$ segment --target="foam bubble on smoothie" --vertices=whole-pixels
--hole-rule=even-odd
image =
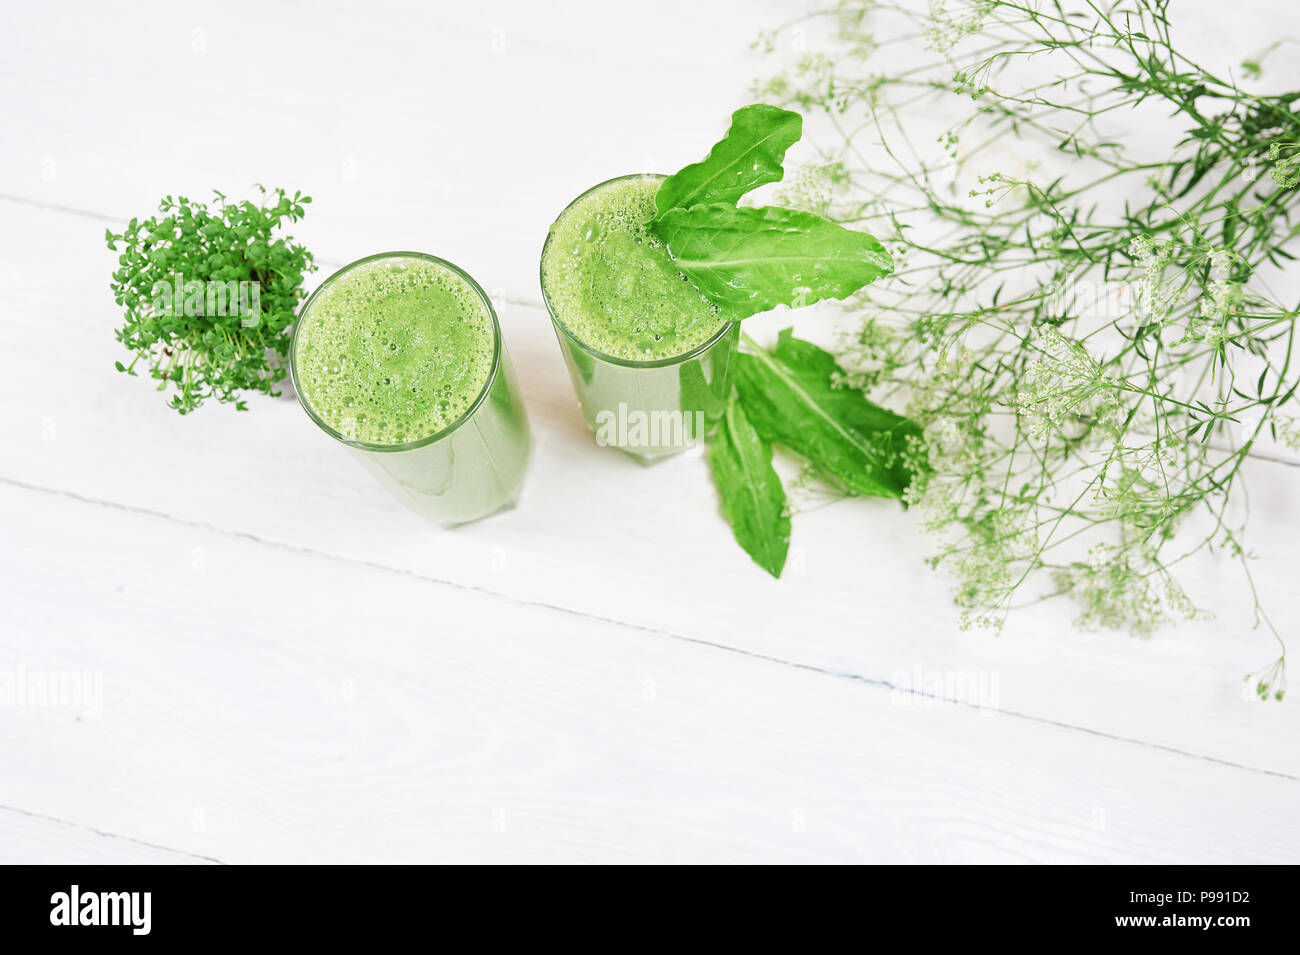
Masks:
[[[319,418],[346,438],[374,444],[403,444],[437,433],[456,421],[474,404],[490,377],[494,354],[494,335],[490,312],[477,291],[459,274],[427,259],[401,256],[360,263],[330,282],[315,298],[301,319],[295,347],[298,383],[304,399]]]
[[[553,225],[542,259],[542,281],[550,306],[561,324],[578,340],[601,353],[624,359],[642,361],[672,358],[706,343],[727,324],[715,306],[675,268],[665,246],[646,226],[655,213],[654,197],[662,179],[653,175],[614,181],[586,195],[569,207]]]

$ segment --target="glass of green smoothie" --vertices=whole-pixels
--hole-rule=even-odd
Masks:
[[[480,286],[465,272],[441,258],[414,252],[390,252],[370,256],[347,265],[325,280],[302,306],[291,348],[292,381],[303,408],[323,431],[355,452],[363,465],[402,502],[440,524],[451,526],[479,519],[516,503],[529,457],[531,440],[528,422],[493,307]]]
[[[600,183],[574,200],[552,225],[541,256],[541,289],[583,413],[599,444],[616,447],[649,464],[701,442],[712,430],[727,406],[740,326],[728,320],[676,269],[665,247],[646,227],[655,212],[655,195],[665,176],[640,173]]]

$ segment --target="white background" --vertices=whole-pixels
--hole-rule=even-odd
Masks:
[[[930,545],[895,503],[851,501],[796,516],[790,569],[778,583],[759,571],[733,543],[698,455],[648,468],[594,445],[581,420],[537,289],[537,259],[548,223],[572,197],[599,180],[638,170],[671,170],[701,157],[773,62],[748,49],[755,34],[801,13],[803,1],[401,4],[5,4],[0,21],[0,670],[13,676],[83,670],[103,684],[102,712],[14,703],[0,707],[0,861],[1137,861],[1296,861],[1300,844],[1300,710],[1248,699],[1242,677],[1276,656],[1271,636],[1255,629],[1238,570],[1212,557],[1187,568],[1187,588],[1219,617],[1141,638],[1073,630],[1071,607],[1050,603],[1019,615],[1002,635],[959,631],[946,580],[922,564]],[[526,399],[537,447],[519,509],[448,533],[407,514],[287,398],[254,400],[248,414],[213,404],[182,420],[142,380],[120,377],[104,228],[150,212],[162,194],[246,193],[253,181],[302,190],[316,199],[295,232],[318,256],[323,272],[380,249],[423,249],[462,264],[493,296]],[[1284,634],[1298,629],[1296,467],[1259,458],[1249,468],[1259,592]],[[1287,31],[1285,4],[1235,4],[1229,25],[1217,5],[1174,3],[1188,38],[1238,59]],[[996,713],[899,689],[938,678],[984,680]],[[783,317],[754,320],[763,339]],[[799,316],[811,334],[826,312]]]

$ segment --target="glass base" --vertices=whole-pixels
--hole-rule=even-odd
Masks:
[[[434,523],[446,530],[451,530],[465,526],[512,511],[518,506],[522,493],[522,485],[513,495],[501,503],[498,507],[491,511],[477,516],[449,521],[435,519]]]
[[[633,459],[643,467],[650,467],[682,454],[689,449],[679,448],[660,450],[645,450],[616,447],[614,449]]]

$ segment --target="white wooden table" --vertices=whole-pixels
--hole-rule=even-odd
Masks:
[[[1073,630],[1068,606],[1048,604],[1017,616],[1002,635],[959,631],[945,580],[922,565],[930,544],[896,504],[852,501],[797,516],[790,571],[773,582],[737,548],[719,515],[704,461],[688,455],[650,469],[592,444],[575,403],[537,288],[537,258],[547,225],[572,196],[605,177],[696,160],[771,63],[747,48],[754,34],[800,12],[800,0],[661,0],[632,7],[596,3],[136,4],[129,15],[99,3],[6,5],[0,15],[0,358],[0,672],[14,682],[77,676],[90,698],[55,706],[13,697],[0,710],[0,861],[870,861],[1121,862],[1296,861],[1300,854],[1300,708],[1250,700],[1241,678],[1274,657],[1272,638],[1252,625],[1236,571],[1210,556],[1189,570],[1189,586],[1221,616],[1142,639]],[[497,304],[534,428],[537,449],[519,509],[446,533],[413,518],[311,424],[291,398],[254,400],[248,414],[213,404],[182,420],[142,381],[120,377],[104,228],[149,212],[162,194],[244,193],[254,181],[302,190],[316,199],[296,232],[329,270],[379,249],[423,249],[452,259],[477,277]],[[1284,634],[1300,625],[1297,468],[1259,459],[1249,468],[1259,589]],[[942,698],[961,679],[986,689],[986,710]],[[939,684],[940,698],[906,690]]]

